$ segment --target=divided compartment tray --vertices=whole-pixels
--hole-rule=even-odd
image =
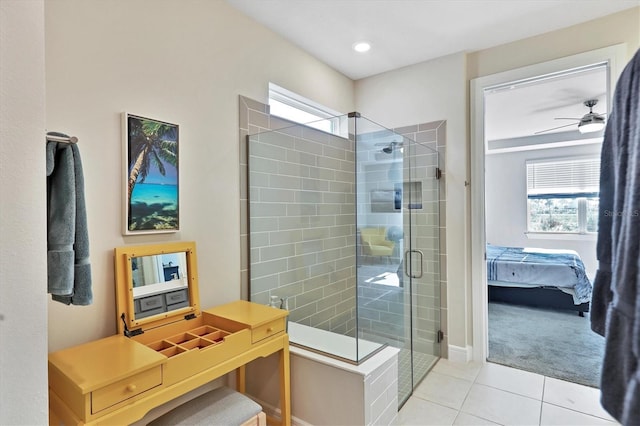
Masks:
[[[147,346],[168,357],[175,356],[193,349],[203,349],[217,345],[224,341],[224,337],[231,333],[206,325],[181,333],[177,334],[161,340],[150,343]]]

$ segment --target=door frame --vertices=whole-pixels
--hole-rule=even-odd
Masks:
[[[488,354],[488,294],[486,274],[485,184],[484,94],[487,89],[512,82],[536,78],[546,75],[598,63],[608,63],[608,85],[607,92],[611,98],[615,84],[626,63],[626,43],[607,47],[554,60],[477,78],[470,81],[470,126],[471,134],[470,145],[471,187],[470,191],[471,209],[474,213],[471,217],[471,278],[473,315],[472,319],[473,347],[472,353],[474,361],[486,362]],[[607,105],[611,105],[610,98]]]

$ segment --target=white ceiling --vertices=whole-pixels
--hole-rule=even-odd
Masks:
[[[505,86],[485,93],[485,136],[488,141],[492,141],[534,136],[538,133],[544,136],[562,132],[574,132],[568,137],[573,138],[580,136],[577,125],[580,118],[590,111],[583,103],[592,99],[598,101],[592,112],[604,115],[608,110],[607,81],[607,67],[602,65],[600,66],[553,77],[547,77],[514,85]],[[573,118],[576,120],[567,120],[563,118]],[[559,126],[567,126],[558,129]]]
[[[480,50],[577,24],[639,5],[640,0],[225,0],[231,5],[352,79],[358,79],[454,53]],[[365,39],[373,45],[369,53],[361,54],[352,51],[352,44]]]
[[[432,59],[460,52],[470,52],[507,43],[584,22],[640,5],[640,0],[225,0],[231,5],[352,79],[358,79]],[[487,141],[533,136],[538,131],[571,123],[570,121],[555,120],[555,117],[581,117],[589,111],[582,103],[588,99],[599,99],[594,112],[603,113],[607,111],[606,98],[606,79],[602,73],[586,73],[489,94],[486,99],[485,126]],[[356,41],[369,41],[373,48],[365,54],[353,52],[352,46]],[[577,138],[577,125],[560,131],[571,130]]]

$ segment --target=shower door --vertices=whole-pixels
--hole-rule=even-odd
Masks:
[[[398,369],[398,399],[401,406],[440,356],[440,307],[438,191],[436,176],[438,153],[433,149],[358,116],[351,131],[356,137],[356,174],[358,247],[357,266],[358,290],[358,335],[364,341],[378,342],[399,348]],[[431,145],[435,148],[435,139]]]
[[[442,337],[440,322],[440,307],[439,200],[439,175],[437,151],[404,137],[403,168],[403,224],[404,234],[403,269],[404,295],[411,310],[405,319],[409,337],[401,351],[399,373],[399,405],[404,403],[440,357],[440,344]]]

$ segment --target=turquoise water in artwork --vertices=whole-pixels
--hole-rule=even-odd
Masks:
[[[160,184],[136,183],[132,193],[130,214],[129,221],[129,230],[172,229],[178,229],[178,185]]]
[[[174,204],[177,208],[178,198],[177,185],[159,184],[136,183],[131,198],[131,203],[144,203],[148,204],[163,203]]]

